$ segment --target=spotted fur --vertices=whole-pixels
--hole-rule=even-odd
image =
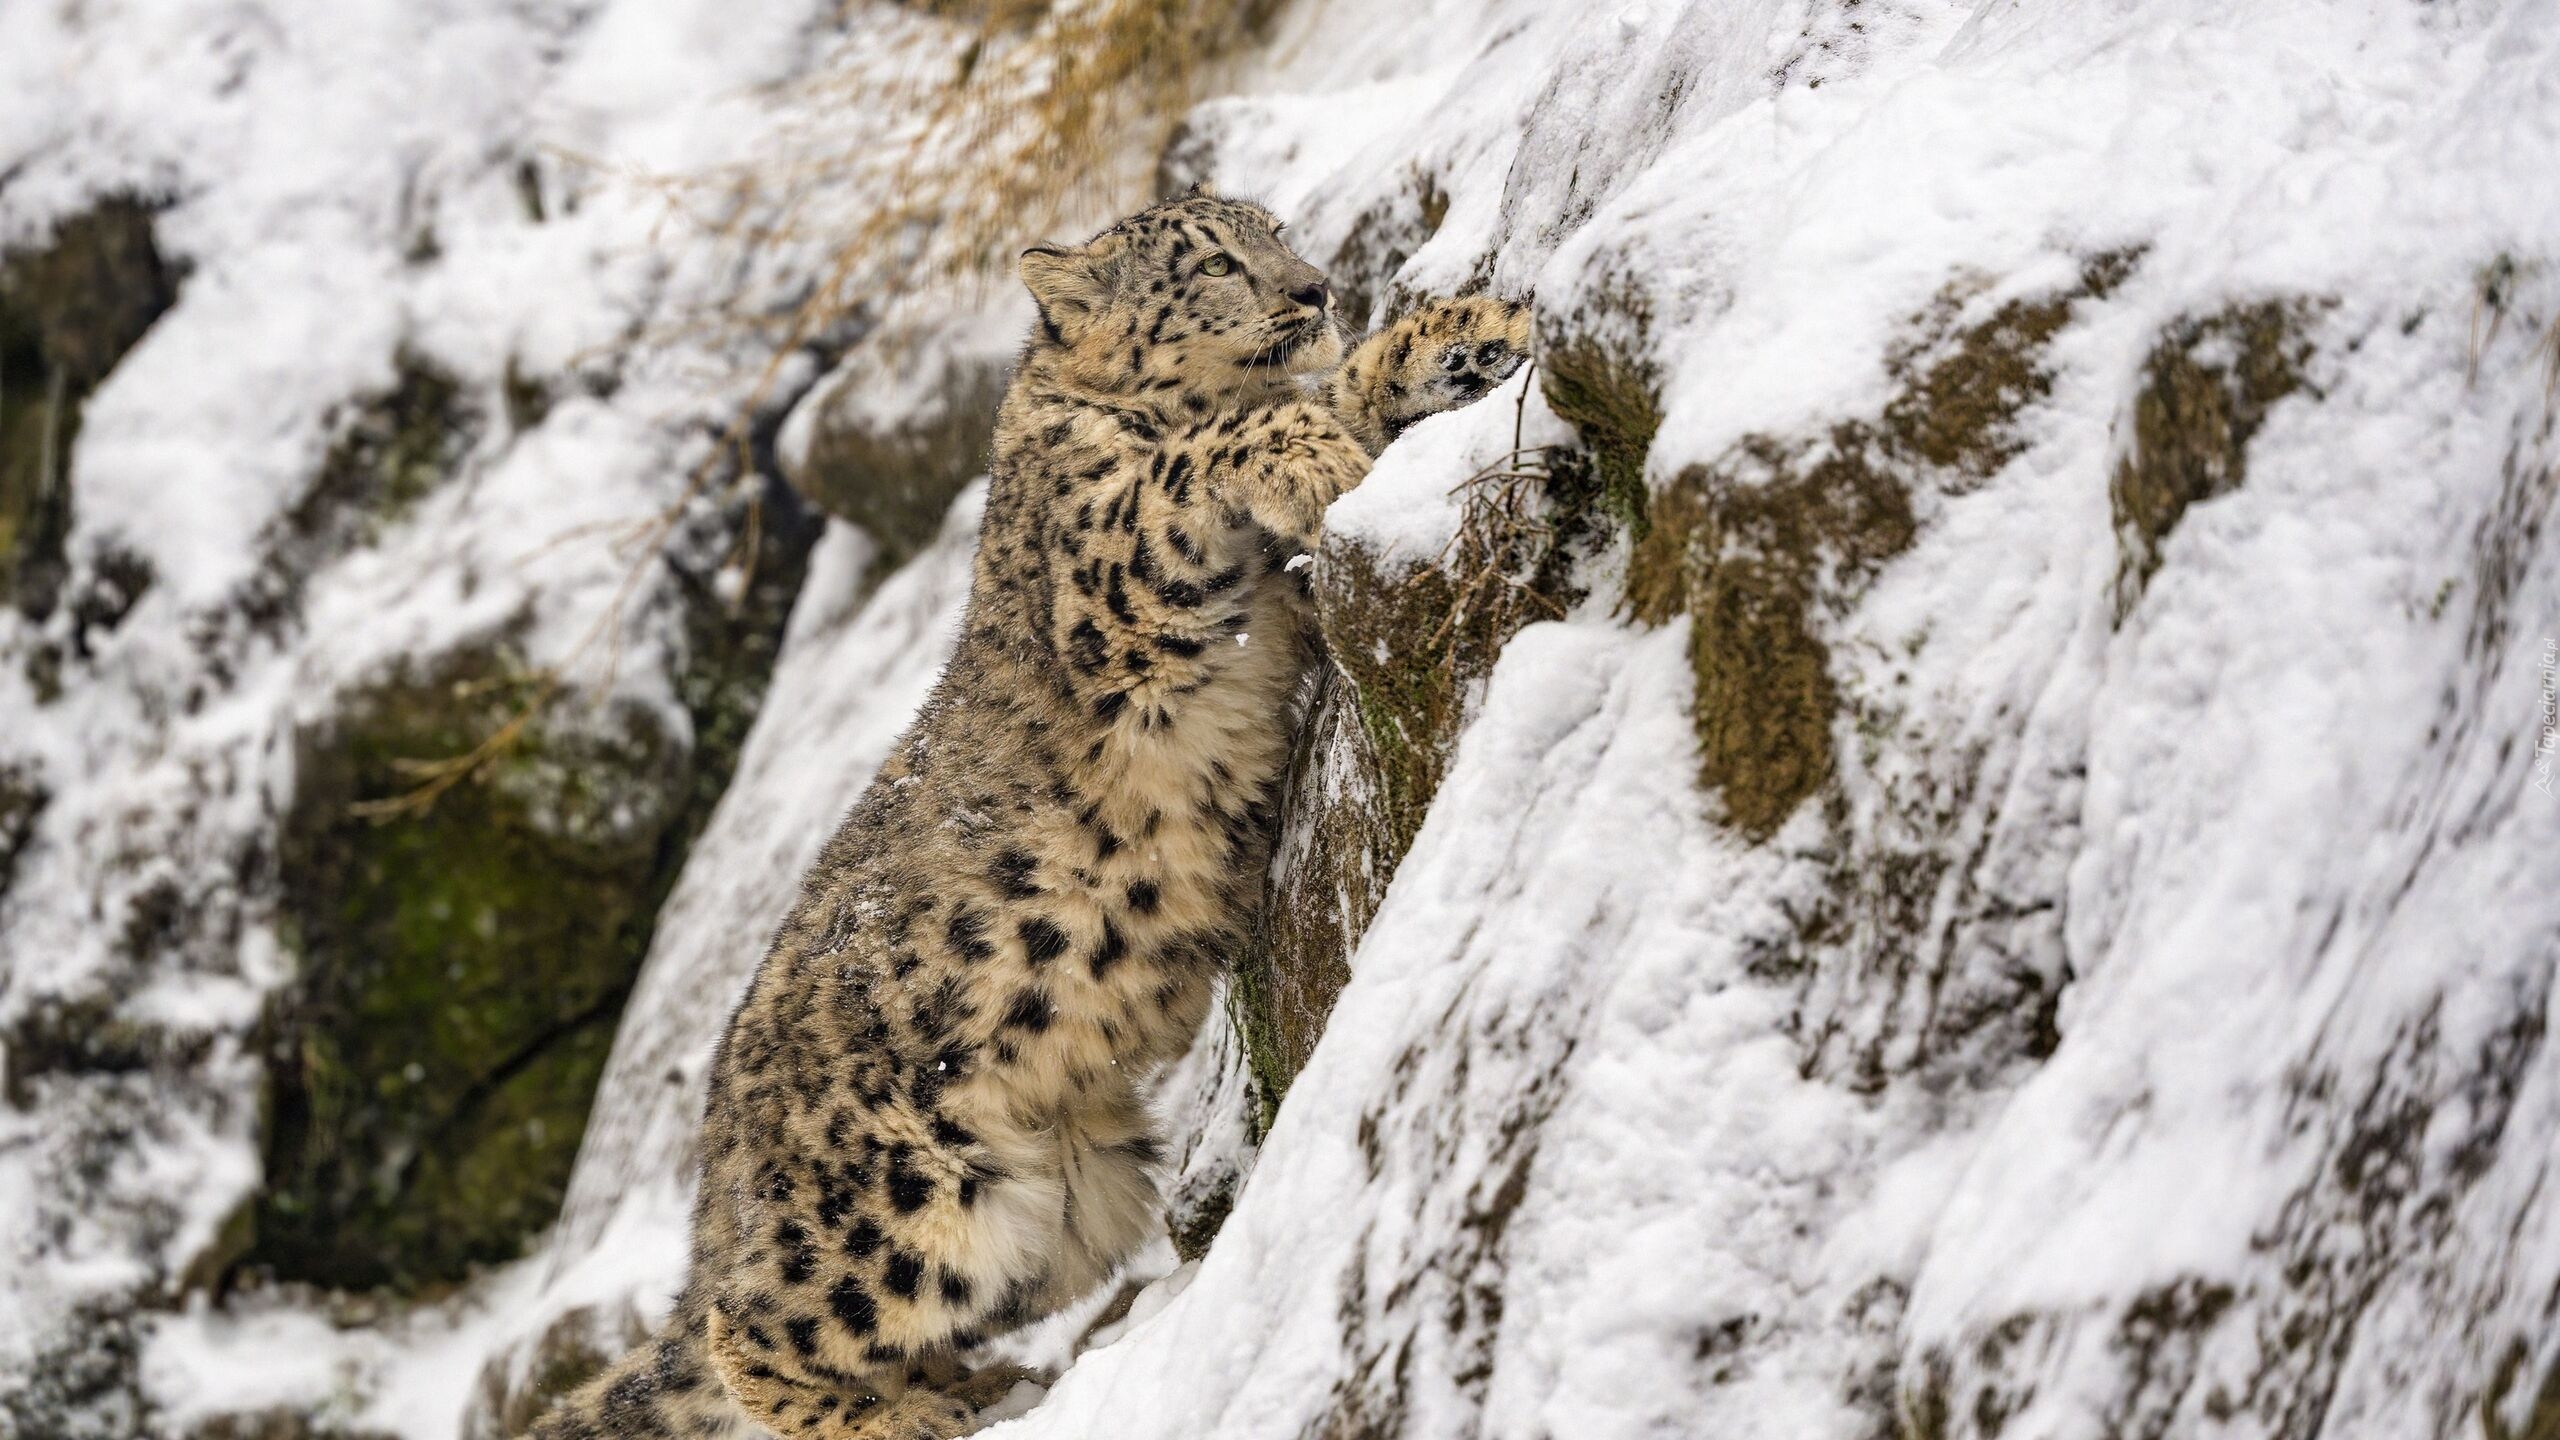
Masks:
[[[1055,1310],[1093,1287],[1161,1225],[1146,1084],[1200,1028],[1219,972],[1240,941],[1270,842],[1272,791],[1289,741],[1289,704],[1308,658],[1305,587],[1286,562],[1314,544],[1325,506],[1365,475],[1374,451],[1415,416],[1471,398],[1519,362],[1527,334],[1518,308],[1486,300],[1429,304],[1343,359],[1324,276],[1288,250],[1260,207],[1198,194],[1139,213],[1080,247],[1034,247],[1020,264],[1041,316],[1001,411],[964,635],[925,708],[822,854],[729,1024],[710,1082],[690,1278],[662,1335],[577,1393],[533,1432],[542,1440],[667,1440],[769,1431],[837,1440],[943,1440],[1011,1377],[960,1368],[986,1338]]]

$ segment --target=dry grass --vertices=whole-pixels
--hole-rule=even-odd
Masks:
[[[1217,62],[1263,31],[1282,0],[925,0],[904,4],[848,3],[836,50],[772,98],[777,111],[802,117],[755,162],[685,176],[639,172],[570,153],[556,156],[659,198],[668,224],[728,253],[738,287],[721,305],[640,333],[629,344],[761,356],[756,373],[713,445],[669,505],[606,532],[627,572],[613,599],[561,666],[542,673],[524,708],[464,755],[411,762],[412,789],[356,807],[378,821],[418,814],[523,741],[540,715],[570,690],[562,675],[606,644],[603,690],[618,663],[624,613],[639,581],[701,495],[750,473],[753,427],[779,397],[793,357],[873,328],[886,310],[962,304],[1007,275],[1018,249],[1071,223],[1088,227],[1142,199],[1157,156]],[[728,565],[752,575],[760,537],[760,514],[753,506]]]
[[[2465,381],[2467,385],[2477,383],[2481,361],[2501,330],[2521,272],[2518,264],[2512,255],[2502,252],[2477,271],[2467,337]]]
[[[770,97],[778,111],[795,117],[753,161],[684,176],[603,168],[663,201],[670,220],[731,251],[747,291],[774,290],[783,304],[751,292],[710,313],[676,319],[659,340],[747,330],[771,353],[766,383],[795,349],[898,302],[965,299],[977,286],[1009,278],[1012,256],[1067,224],[1087,229],[1142,199],[1158,154],[1217,62],[1264,29],[1281,0],[1020,0],[897,4],[849,3],[836,50]]]
[[[1536,562],[1556,552],[1561,538],[1544,497],[1555,478],[1546,447],[1524,445],[1526,398],[1536,379],[1534,361],[1515,408],[1514,444],[1508,451],[1451,488],[1461,503],[1460,525],[1435,559],[1406,582],[1409,588],[1428,578],[1452,579],[1450,607],[1422,651],[1439,654],[1438,665],[1454,674],[1458,647],[1451,643],[1461,630],[1473,625],[1492,635],[1506,636],[1527,622],[1523,617],[1531,609],[1550,619],[1563,619],[1566,608],[1540,585]]]

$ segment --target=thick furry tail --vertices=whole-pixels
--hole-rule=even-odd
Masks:
[[[699,1323],[690,1323],[682,1308],[654,1338],[631,1351],[571,1393],[535,1423],[524,1440],[692,1440],[700,1435],[724,1433],[732,1423],[745,1419],[706,1360]]]

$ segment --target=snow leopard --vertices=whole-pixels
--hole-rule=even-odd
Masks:
[[[1325,511],[1408,424],[1483,395],[1524,361],[1531,341],[1525,306],[1487,297],[1426,301],[1346,354],[1329,284],[1261,205],[1199,191],[1144,209],[1080,245],[1034,245],[1017,262],[1038,314],[995,424],[987,500],[959,640],[930,698],[812,867],[718,1044],[703,1121],[688,1278],[663,1329],[536,1424],[536,1440],[663,1440],[769,1432],[834,1440],[938,1440],[965,1432],[1019,1372],[973,1362],[991,1338],[1054,1312],[1104,1281],[1162,1226],[1149,1083],[1199,1031],[1221,971],[1245,940],[1272,838],[1275,787],[1291,742],[1292,699],[1313,656],[1308,581],[1292,559],[1315,548]]]

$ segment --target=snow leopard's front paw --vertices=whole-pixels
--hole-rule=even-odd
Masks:
[[[1462,300],[1432,300],[1410,317],[1414,338],[1385,397],[1390,422],[1399,430],[1421,418],[1471,404],[1511,376],[1528,357],[1528,306],[1484,295],[1470,295]]]
[[[1518,370],[1530,352],[1530,320],[1527,306],[1486,296],[1431,300],[1363,342],[1338,373],[1334,393],[1335,408],[1372,452],[1423,416],[1458,408],[1478,399]]]
[[[1419,413],[1434,413],[1471,403],[1516,372],[1529,354],[1529,312],[1525,306],[1486,297],[1436,302],[1425,312],[1424,326],[1416,357],[1421,362],[1414,390],[1426,402]]]

